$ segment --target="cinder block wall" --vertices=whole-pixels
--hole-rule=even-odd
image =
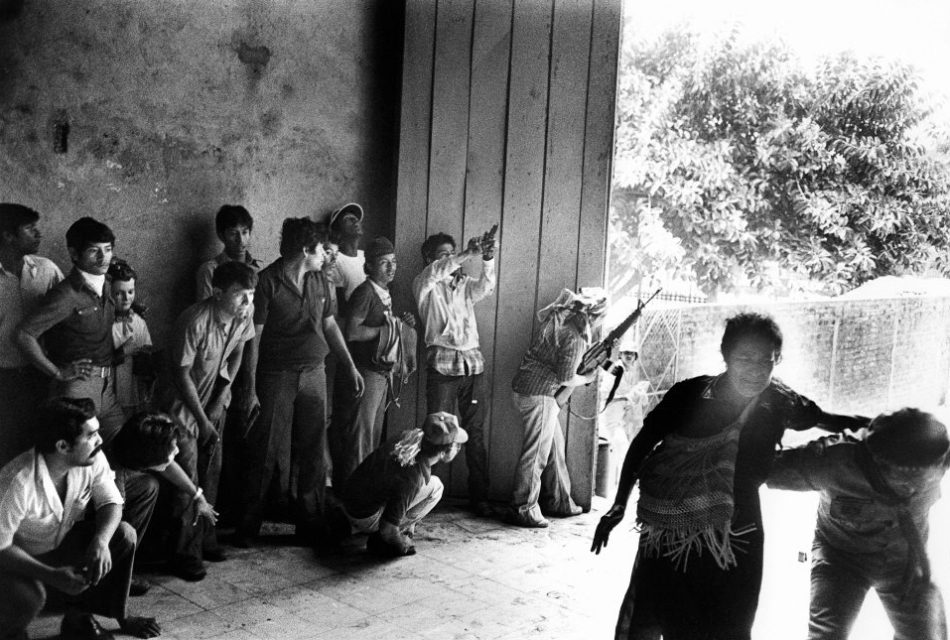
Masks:
[[[40,252],[69,268],[63,232],[78,216],[92,215],[110,224],[118,235],[116,250],[140,271],[139,289],[150,302],[152,335],[160,342],[174,316],[194,298],[194,267],[220,250],[213,230],[213,215],[223,203],[243,203],[256,218],[253,252],[268,262],[277,256],[279,223],[287,216],[322,217],[341,203],[356,199],[367,207],[369,233],[392,233],[395,193],[395,156],[399,102],[403,5],[397,0],[323,0],[302,3],[291,0],[160,0],[33,0],[4,2],[0,8],[0,200],[27,204],[41,212],[45,240]]]
[[[725,369],[718,350],[726,318],[744,310],[770,313],[782,328],[785,339],[783,359],[775,375],[828,410],[869,415],[903,406],[931,407],[945,403],[950,373],[950,297],[915,297],[907,298],[763,304],[754,306],[714,305],[647,309],[642,320],[641,375],[650,380],[655,403],[675,381],[705,373],[717,373]]]

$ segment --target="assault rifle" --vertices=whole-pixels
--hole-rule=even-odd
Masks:
[[[646,301],[638,300],[636,309],[628,316],[604,338],[592,346],[585,352],[577,369],[577,375],[588,376],[599,367],[609,371],[613,364],[610,360],[610,355],[622,336],[636,323],[646,305],[659,294],[662,288],[658,288]],[[555,394],[555,399],[559,406],[563,406],[569,398],[574,388],[574,386],[562,385]]]

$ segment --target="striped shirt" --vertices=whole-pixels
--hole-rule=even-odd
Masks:
[[[588,346],[587,341],[570,323],[564,323],[556,335],[558,340],[554,340],[555,335],[552,331],[546,334],[541,330],[524,356],[518,371],[512,382],[512,390],[523,395],[537,395],[554,396],[560,386],[572,379]]]

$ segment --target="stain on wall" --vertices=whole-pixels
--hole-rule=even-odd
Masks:
[[[39,210],[45,239],[40,251],[68,269],[64,230],[81,215],[92,215],[111,225],[117,235],[117,254],[129,260],[140,273],[139,287],[152,311],[148,324],[159,342],[177,313],[193,301],[195,267],[219,251],[212,216],[223,203],[244,203],[255,217],[253,253],[268,262],[277,257],[279,223],[287,216],[310,216],[321,220],[337,205],[355,199],[366,207],[368,234],[392,234],[395,185],[395,160],[402,43],[402,3],[388,0],[295,2],[291,0],[209,0],[199,3],[179,1],[34,0],[8,5],[0,24],[0,201],[20,202]]]

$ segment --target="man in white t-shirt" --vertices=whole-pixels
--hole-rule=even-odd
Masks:
[[[19,455],[0,470],[0,594],[0,638],[26,638],[26,628],[44,606],[48,588],[67,605],[59,636],[66,640],[111,640],[114,636],[102,628],[93,614],[117,619],[122,632],[141,638],[156,637],[161,631],[154,618],[129,617],[126,610],[137,538],[134,527],[122,520],[123,499],[114,481],[114,475],[101,450],[103,443],[93,401],[88,398],[54,398],[40,406],[35,427],[35,447]],[[90,502],[95,510],[94,519],[86,514]]]
[[[364,252],[358,248],[363,235],[362,221],[364,216],[363,208],[358,203],[347,203],[330,214],[328,226],[331,242],[338,246],[334,267],[328,276],[337,289],[338,304],[343,304],[357,287],[367,278],[364,269]]]

